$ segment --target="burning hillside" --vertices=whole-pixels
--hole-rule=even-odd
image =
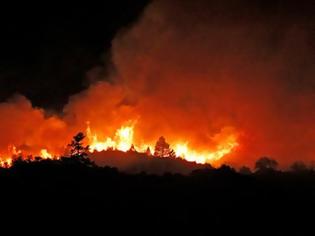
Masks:
[[[282,22],[271,12],[265,17],[257,17],[263,15],[257,7],[249,5],[246,9],[239,6],[239,1],[228,2],[190,1],[162,1],[152,1],[135,24],[117,34],[112,43],[111,53],[112,57],[111,65],[93,68],[87,74],[92,83],[88,89],[70,97],[61,114],[55,114],[40,108],[33,107],[30,101],[20,95],[15,96],[6,102],[0,104],[0,129],[2,133],[0,140],[0,154],[2,161],[10,163],[12,156],[41,156],[45,158],[53,158],[64,154],[68,142],[76,132],[86,130],[86,144],[90,146],[90,153],[106,150],[119,150],[125,152],[131,148],[139,152],[153,154],[158,138],[164,136],[174,156],[193,162],[214,164],[225,162],[237,166],[245,164],[250,166],[259,156],[268,155],[286,165],[298,159],[308,161],[313,160],[315,151],[314,112],[315,105],[314,78],[315,73],[312,37],[308,30],[311,25],[305,25],[301,19],[292,17],[290,21]]]
[[[129,126],[123,126],[116,130],[113,136],[108,136],[104,138],[99,138],[98,134],[92,132],[90,126],[90,122],[87,122],[87,127],[86,131],[87,137],[86,143],[89,153],[93,156],[92,154],[97,152],[99,153],[105,151],[113,151],[141,153],[146,157],[171,158],[180,158],[190,162],[194,162],[200,164],[215,163],[221,159],[225,155],[230,153],[238,144],[235,135],[231,134],[219,140],[217,147],[213,150],[207,150],[198,152],[197,150],[193,150],[189,148],[187,143],[177,143],[174,145],[174,149],[168,144],[163,136],[155,143],[147,143],[145,144],[134,139],[134,124]],[[0,164],[3,167],[9,167],[11,164],[13,159],[18,157],[27,158],[31,160],[37,157],[40,157],[44,159],[57,159],[64,154],[66,154],[67,150],[66,145],[63,153],[50,153],[46,148],[40,149],[39,153],[33,152],[27,152],[22,149],[17,149],[16,146],[9,146],[8,150],[4,156],[2,156],[2,160]]]
[[[156,144],[152,143],[144,143],[134,139],[134,126],[133,125],[129,126],[122,126],[121,128],[117,129],[113,137],[107,137],[103,139],[99,139],[97,134],[93,134],[89,126],[88,126],[87,130],[87,134],[89,147],[89,151],[93,153],[95,151],[100,152],[106,150],[117,150],[125,152],[131,149],[143,153],[159,157],[169,157],[172,155],[167,151],[165,152],[157,150],[160,145],[162,149],[169,149],[169,144],[166,143],[163,137],[160,138]],[[188,142],[180,143],[173,143],[174,154],[173,155],[184,159],[188,161],[204,164],[207,163],[212,163],[219,160],[225,155],[228,154],[238,145],[235,134],[231,134],[219,140],[218,144],[214,150],[207,150],[199,151],[189,148]]]

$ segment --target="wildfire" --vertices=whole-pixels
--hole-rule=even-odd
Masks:
[[[104,141],[100,141],[97,135],[92,133],[88,123],[87,131],[86,129],[87,136],[89,140],[89,151],[91,152],[98,151],[98,152],[106,150],[113,149],[125,152],[129,150],[133,143],[133,126],[123,126],[119,129],[116,132],[114,138],[107,137]]]
[[[17,150],[17,148],[13,145],[9,145],[8,150],[9,151],[8,154],[0,156],[0,167],[7,168],[11,167],[12,165],[13,160],[17,157],[20,157],[25,158],[25,156],[27,156],[27,159],[30,160],[34,160],[34,156],[39,157],[40,157],[43,159],[58,159],[58,157],[56,157],[52,154],[46,149],[41,149],[39,153],[36,155],[27,155],[24,152],[24,156],[22,150]],[[7,157],[10,156],[12,157]]]
[[[174,149],[176,154],[176,156],[182,157],[184,159],[188,161],[195,162],[200,164],[204,164],[210,162],[218,161],[220,159],[225,155],[230,153],[234,147],[238,146],[238,144],[234,137],[230,137],[231,141],[226,141],[226,143],[219,145],[215,151],[211,152],[207,151],[203,152],[198,152],[189,148],[187,143],[181,144],[176,144]]]
[[[40,157],[44,158],[45,159],[52,159],[53,157],[53,155],[48,152],[47,149],[41,149],[40,153]]]
[[[146,143],[146,144],[137,142],[134,137],[134,122],[128,125],[124,125],[117,129],[112,137],[109,136],[103,139],[99,138],[98,134],[92,132],[90,126],[89,122],[87,122],[87,127],[86,131],[87,139],[87,143],[89,146],[89,153],[111,150],[118,150],[123,152],[134,151],[145,153],[149,156],[155,156],[155,143]],[[195,162],[201,164],[210,163],[212,164],[231,152],[238,144],[236,134],[231,134],[220,138],[219,139],[218,144],[215,149],[209,150],[191,148],[188,142],[174,142],[173,146],[166,143],[164,137],[163,139],[171,154],[159,156],[162,157],[172,157],[181,158],[191,162]],[[13,145],[8,146],[8,153],[1,156],[0,161],[0,166],[6,168],[11,167],[14,157],[28,155],[28,159],[33,160],[33,154],[25,153]],[[50,153],[46,148],[42,148],[36,156],[46,159],[57,159],[57,155]]]
[[[5,159],[1,159],[0,162],[0,166],[4,168],[7,168],[11,166],[12,164],[12,158],[3,158]]]
[[[139,145],[134,138],[134,126],[123,126],[116,130],[115,134],[113,138],[109,137],[105,138],[104,140],[100,140],[96,134],[92,134],[88,121],[87,131],[86,129],[89,145],[89,151],[92,153],[96,151],[99,152],[109,150],[117,150],[125,152],[129,150],[133,147],[135,151],[144,152],[142,153],[150,151],[149,155],[153,155],[154,145],[152,144],[143,144]],[[237,140],[235,135],[230,135],[221,141],[214,151],[198,151],[194,150],[189,147],[187,142],[183,143],[177,142],[174,146],[174,150],[176,157],[184,159],[188,161],[202,164],[209,163],[217,161],[227,154],[228,154],[238,145]]]

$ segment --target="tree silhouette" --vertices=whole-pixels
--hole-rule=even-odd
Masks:
[[[78,133],[78,134],[74,136],[70,144],[68,144],[68,145],[70,149],[70,158],[75,159],[76,159],[81,163],[90,166],[95,164],[89,160],[91,159],[88,158],[88,152],[89,146],[84,146],[83,144],[83,140],[85,137],[85,135],[81,132]]]
[[[304,162],[300,161],[298,161],[294,162],[290,167],[290,170],[294,172],[303,172],[308,170],[308,169]]]
[[[67,145],[70,147],[70,157],[76,157],[83,158],[87,157],[88,146],[84,147],[82,142],[85,137],[85,135],[81,132],[78,133],[78,134],[74,136],[70,144]]]
[[[246,166],[243,166],[239,169],[239,173],[244,175],[248,175],[252,174],[252,173],[250,168]]]
[[[149,156],[153,155],[151,154],[151,150],[150,147],[147,147],[146,151],[146,155]]]
[[[276,170],[278,166],[278,162],[275,160],[268,157],[261,157],[261,158],[257,160],[255,164],[255,168],[257,171],[261,171]]]
[[[154,155],[154,156],[161,157],[174,157],[176,156],[174,150],[171,149],[169,144],[168,144],[163,136],[161,136],[158,140],[155,146]]]
[[[133,143],[128,151],[131,152],[136,152],[136,149]]]

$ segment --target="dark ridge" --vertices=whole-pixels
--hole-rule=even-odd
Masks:
[[[154,175],[145,173],[133,174],[120,173],[116,168],[88,166],[76,159],[68,158],[63,158],[59,160],[16,161],[11,169],[0,169],[1,196],[0,194],[2,222],[5,227],[10,227],[11,234],[21,228],[26,232],[65,232],[69,230],[73,232],[85,230],[91,235],[98,231],[102,234],[121,235],[251,235],[279,235],[309,235],[308,230],[313,230],[313,219],[310,214],[315,211],[315,172],[311,170],[284,172],[273,170],[266,170],[244,175],[227,166],[216,169],[212,168],[197,170],[188,175],[174,174]],[[42,226],[46,231],[42,231]]]

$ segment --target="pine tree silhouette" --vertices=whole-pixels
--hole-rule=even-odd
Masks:
[[[81,132],[78,133],[78,134],[74,136],[70,144],[68,144],[68,146],[70,149],[70,158],[78,160],[81,163],[88,166],[91,166],[96,165],[89,159],[88,154],[89,146],[84,146],[83,144],[83,140],[85,137],[85,135]]]
[[[161,157],[175,157],[175,152],[171,149],[169,144],[168,144],[163,136],[161,136],[158,140],[155,146],[154,155],[154,156]]]

